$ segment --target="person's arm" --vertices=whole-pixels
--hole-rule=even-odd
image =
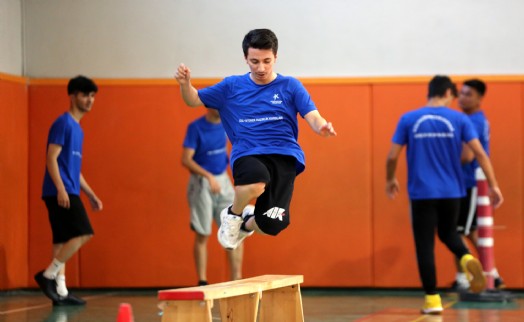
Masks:
[[[215,194],[220,193],[221,189],[220,185],[215,178],[214,175],[206,170],[194,161],[193,157],[195,153],[195,150],[190,148],[184,147],[182,154],[182,163],[190,172],[201,176],[207,179],[210,185],[211,192]]]
[[[58,157],[62,150],[62,146],[55,144],[49,144],[46,159],[46,164],[48,172],[57,190],[57,201],[60,207],[69,209],[70,205],[69,197],[62,179],[60,173],[58,163]]]
[[[305,119],[314,132],[324,137],[335,136],[337,135],[333,127],[331,122],[327,122],[320,114],[317,110],[313,110],[305,115]]]
[[[483,171],[485,175],[490,189],[489,193],[492,200],[493,206],[496,208],[500,206],[503,202],[503,197],[497,183],[491,161],[485,152],[479,140],[477,139],[472,139],[467,144],[474,154],[476,159]]]
[[[183,64],[180,64],[175,74],[175,78],[178,82],[180,86],[182,97],[187,106],[194,107],[203,105],[203,104],[198,95],[197,89],[191,85],[190,78],[191,70]]]
[[[386,193],[390,199],[395,198],[399,191],[399,184],[395,174],[397,165],[398,159],[403,148],[403,146],[398,144],[393,143],[387,157],[386,164]]]
[[[80,186],[82,191],[87,195],[90,202],[91,206],[94,211],[99,211],[103,209],[103,206],[101,201],[96,195],[85,179],[81,173],[80,175]]]
[[[474,159],[475,157],[473,151],[465,144],[463,144],[463,146],[461,156],[461,162],[462,164],[471,163]]]

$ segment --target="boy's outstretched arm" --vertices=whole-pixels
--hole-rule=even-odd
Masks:
[[[320,114],[318,110],[314,110],[305,115],[305,119],[312,129],[318,134],[325,137],[336,136],[337,134],[331,122],[327,122]]]
[[[194,107],[203,105],[198,95],[198,91],[192,86],[190,80],[190,76],[191,72],[189,68],[182,63],[181,63],[177,69],[175,74],[175,78],[180,85],[182,97],[187,106]]]

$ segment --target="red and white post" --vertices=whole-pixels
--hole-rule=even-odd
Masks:
[[[494,245],[493,232],[493,225],[492,206],[490,200],[488,183],[487,182],[486,177],[481,168],[477,168],[475,173],[476,177],[478,194],[477,199],[477,217],[478,237],[477,248],[479,255],[479,259],[482,264],[487,281],[487,289],[494,289],[494,278],[493,274],[494,266],[494,253],[493,249]]]

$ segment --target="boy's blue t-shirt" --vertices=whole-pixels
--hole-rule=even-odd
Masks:
[[[460,160],[463,142],[468,142],[478,137],[469,118],[464,114],[446,107],[424,107],[407,113],[402,116],[393,137],[393,143],[407,146],[408,182],[408,190],[410,198],[414,200],[423,199],[459,198],[465,196],[465,189]]]
[[[188,126],[183,144],[184,148],[190,148],[196,151],[192,159],[207,171],[215,175],[223,173],[226,169],[229,160],[228,158],[226,146],[227,142],[226,134],[222,125],[222,123],[215,124],[207,121],[205,116],[204,116],[192,122]]]
[[[479,137],[479,141],[486,152],[489,156],[490,130],[489,123],[483,111],[479,111],[472,114],[468,115],[469,118],[472,122],[475,129]],[[462,168],[466,187],[468,189],[476,186],[475,170],[480,166],[475,158],[473,161],[469,163],[463,164]]]
[[[82,161],[82,147],[84,134],[80,124],[67,112],[56,119],[49,131],[47,143],[47,147],[51,144],[61,145],[62,149],[57,159],[60,175],[68,194],[80,195],[80,177]],[[57,196],[57,189],[49,174],[48,170],[46,165],[42,197]]]
[[[269,84],[259,85],[252,81],[248,72],[247,74],[227,77],[217,84],[198,91],[199,97],[206,107],[215,108],[219,111],[225,130],[232,144],[231,161],[232,166],[239,157],[250,155],[273,154],[291,155],[297,160],[296,165],[297,175],[305,169],[305,159],[304,154],[297,141],[298,131],[297,114],[303,117],[310,112],[317,109],[304,87],[296,78],[279,75]]]

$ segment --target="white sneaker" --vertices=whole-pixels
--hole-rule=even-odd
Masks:
[[[470,284],[466,274],[464,273],[457,273],[456,278],[455,286],[457,291],[462,292],[468,291],[470,287]]]
[[[241,244],[243,240],[247,237],[251,236],[254,232],[255,231],[246,231],[240,228],[237,240],[236,247]],[[244,222],[245,217],[249,215],[254,215],[254,211],[255,207],[252,205],[247,205],[244,209],[242,214],[242,218]]]
[[[219,243],[226,249],[235,249],[237,246],[237,242],[239,235],[240,227],[243,221],[241,216],[233,215],[228,213],[228,206],[220,213],[221,223],[217,235]]]

